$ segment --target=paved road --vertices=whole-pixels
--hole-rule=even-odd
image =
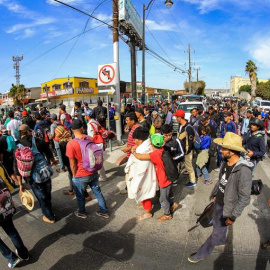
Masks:
[[[141,211],[136,209],[136,203],[119,194],[119,190],[124,186],[124,176],[123,167],[115,167],[114,162],[121,153],[118,148],[111,153],[106,151],[106,167],[110,180],[100,184],[112,216],[108,219],[103,219],[94,215],[98,208],[96,199],[87,203],[87,210],[89,217],[85,220],[79,219],[72,214],[76,208],[76,201],[74,196],[63,196],[63,190],[68,184],[67,174],[63,173],[59,175],[55,174],[53,181],[53,207],[58,221],[54,224],[47,224],[42,221],[42,215],[37,203],[33,211],[29,212],[20,205],[17,192],[14,196],[18,211],[14,217],[15,224],[31,254],[31,258],[28,264],[22,263],[20,269],[39,270],[51,269],[55,270],[68,269],[76,270],[99,269],[156,269],[189,269],[216,269],[240,269],[269,269],[270,251],[263,251],[259,249],[260,243],[270,238],[269,226],[270,212],[267,201],[270,196],[270,174],[269,157],[260,163],[255,178],[263,179],[265,186],[262,194],[257,197],[252,197],[251,203],[245,210],[243,214],[229,230],[228,235],[228,242],[225,248],[220,247],[215,249],[211,257],[195,265],[188,262],[187,258],[189,254],[197,250],[201,244],[205,241],[211,232],[211,228],[204,229],[199,227],[188,234],[187,230],[195,224],[196,218],[195,213],[200,213],[208,202],[208,197],[213,185],[205,187],[201,182],[194,188],[185,188],[184,184],[188,181],[186,177],[182,178],[180,185],[174,189],[175,198],[182,206],[176,211],[172,220],[161,224],[155,219],[163,213],[157,199],[154,200],[154,218],[143,222],[137,222],[136,217]],[[7,262],[0,256],[0,269],[7,269]],[[215,183],[216,181],[217,173],[212,170],[211,175]],[[1,237],[6,243],[11,243],[1,231]]]

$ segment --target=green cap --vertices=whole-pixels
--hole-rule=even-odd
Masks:
[[[27,107],[26,110],[27,112],[31,112],[31,111],[30,107]]]
[[[247,112],[253,114],[253,113],[252,109],[248,109]]]
[[[161,147],[162,147],[164,139],[163,135],[159,134],[153,134],[151,137],[152,144],[156,147],[160,148]]]

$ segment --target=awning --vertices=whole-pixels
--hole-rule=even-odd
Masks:
[[[47,98],[43,98],[39,99],[36,99],[35,102],[40,102],[47,101]]]

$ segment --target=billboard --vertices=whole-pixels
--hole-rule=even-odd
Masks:
[[[131,2],[131,0],[119,0],[119,20],[122,27],[126,28],[126,30],[134,30],[139,39],[142,39],[143,29],[143,24],[141,19],[136,10]]]
[[[55,93],[56,96],[62,95],[66,95],[73,94],[73,88],[65,88],[67,89],[56,90]]]

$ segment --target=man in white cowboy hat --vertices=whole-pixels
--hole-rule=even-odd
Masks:
[[[213,232],[204,244],[199,249],[196,253],[191,254],[188,259],[191,263],[196,263],[208,257],[212,252],[216,246],[226,245],[226,239],[227,227],[234,224],[236,218],[240,216],[245,207],[249,204],[251,191],[252,179],[252,172],[253,164],[239,156],[241,152],[247,153],[246,151],[242,146],[242,140],[240,136],[231,132],[227,132],[224,138],[218,138],[214,140],[215,143],[221,146],[221,152],[223,159],[220,170],[219,176],[219,180],[215,186],[209,198],[214,200],[213,227]]]

